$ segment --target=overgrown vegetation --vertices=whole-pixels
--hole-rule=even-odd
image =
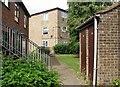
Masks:
[[[2,87],[58,87],[59,85],[59,81],[58,77],[59,78],[57,73],[53,71],[49,71],[45,65],[45,64],[39,61],[33,61],[29,59],[28,60],[24,59],[14,59],[11,57],[6,57],[8,58],[3,58],[2,67],[2,75],[0,76],[2,79]]]
[[[78,54],[79,52],[79,43],[77,43],[72,46],[70,46],[72,45],[68,43],[66,44],[56,44],[53,48],[54,52],[58,54]]]

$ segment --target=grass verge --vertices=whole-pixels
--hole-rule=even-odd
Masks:
[[[58,56],[57,54],[57,58],[61,63],[65,64],[72,69],[73,69],[73,70],[76,74],[79,79],[80,79],[81,83],[81,84],[90,85],[91,85],[91,83],[89,79],[87,78],[85,78],[87,77],[81,74],[83,73],[80,73],[80,66],[79,68],[80,64],[79,59],[77,55],[69,54],[59,54]]]
[[[57,55],[58,60],[63,63],[67,65],[76,72],[76,73],[80,71],[79,68],[79,59],[77,55],[69,54],[59,54],[61,55]]]

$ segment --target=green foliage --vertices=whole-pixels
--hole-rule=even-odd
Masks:
[[[116,79],[117,80],[113,80],[113,87],[120,87],[120,80]]]
[[[55,53],[64,54],[69,54],[70,52],[70,50],[68,44],[56,44],[53,48],[53,49]]]
[[[45,65],[44,63],[37,61],[32,61],[28,59],[29,60],[23,59],[18,59],[14,60],[9,58],[5,58],[3,59],[2,68],[2,87],[58,87],[59,85],[58,75],[57,73],[53,71],[49,71]]]
[[[79,43],[74,44],[68,43],[66,44],[56,44],[53,48],[53,49],[55,53],[64,54],[78,54],[79,52]]]
[[[73,44],[77,44],[75,43],[79,41],[79,33],[78,29],[75,28],[82,23],[91,16],[93,16],[94,15],[96,11],[103,9],[108,6],[112,4],[111,2],[68,2],[69,7],[68,12],[69,16],[68,14],[67,26],[68,25],[67,29],[68,27],[68,31],[70,35],[70,42]],[[72,44],[71,46],[73,46]]]
[[[47,47],[40,47],[40,49],[48,54],[50,54],[50,49]]]
[[[77,55],[65,54],[59,54],[61,55],[57,55],[58,59],[58,60],[67,65],[76,72],[76,73],[80,71],[79,68],[79,57],[78,59]]]
[[[39,55],[41,54],[39,54],[41,49],[42,54],[44,54],[44,53],[48,55],[50,54],[50,52],[49,48],[45,47],[40,47],[38,50],[38,48],[34,50],[29,54],[29,58],[30,58],[34,59],[32,58],[37,59],[38,55]],[[42,55],[41,56],[43,60],[45,59],[45,55]]]
[[[69,49],[70,53],[75,54],[79,54],[79,42],[75,42],[77,43],[69,43],[69,45],[70,51]]]

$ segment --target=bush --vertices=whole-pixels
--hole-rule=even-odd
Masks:
[[[113,80],[113,87],[120,87],[120,80],[116,79],[117,80]]]
[[[73,44],[71,42],[69,45],[70,49],[70,53],[75,54],[79,54],[79,42],[77,42]]]
[[[53,48],[54,52],[58,54],[58,53],[61,54],[79,54],[79,43],[74,43],[76,44],[67,43],[69,44],[56,44]]]
[[[67,44],[56,44],[53,48],[53,49],[55,53],[64,54],[69,54],[70,52],[69,45]]]
[[[40,47],[40,49],[48,54],[50,54],[50,49],[47,47],[42,47],[44,46]]]
[[[3,59],[2,72],[2,87],[54,87],[59,86],[58,74],[56,72],[52,71],[48,71],[47,67],[44,64],[44,63],[36,61],[34,61],[23,59],[15,59],[17,60],[8,59],[4,58],[6,59]]]

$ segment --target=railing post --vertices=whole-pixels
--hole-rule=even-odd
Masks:
[[[17,32],[14,32],[15,36],[14,35],[15,43],[15,54],[17,54],[17,50],[16,52],[17,48],[16,50],[17,46]]]
[[[21,47],[22,43],[22,37],[23,36],[19,35],[19,45],[20,57],[22,57],[22,53],[21,49],[22,45]]]
[[[11,30],[10,27],[8,33],[9,31],[9,54],[10,56],[11,44]]]
[[[41,47],[39,51],[41,52],[39,52],[40,58],[40,62],[42,58],[42,54]]]
[[[6,39],[5,44],[6,42],[6,47],[8,50],[8,37],[9,39],[8,32],[8,27],[6,27]]]
[[[50,68],[51,64],[51,60],[49,54],[48,56],[48,70],[50,70],[51,66]]]
[[[11,35],[12,33],[11,37],[12,35],[11,40],[11,48],[12,50],[11,51],[13,52],[13,30],[11,30]]]
[[[34,61],[34,44],[33,46],[33,51],[32,56]]]

